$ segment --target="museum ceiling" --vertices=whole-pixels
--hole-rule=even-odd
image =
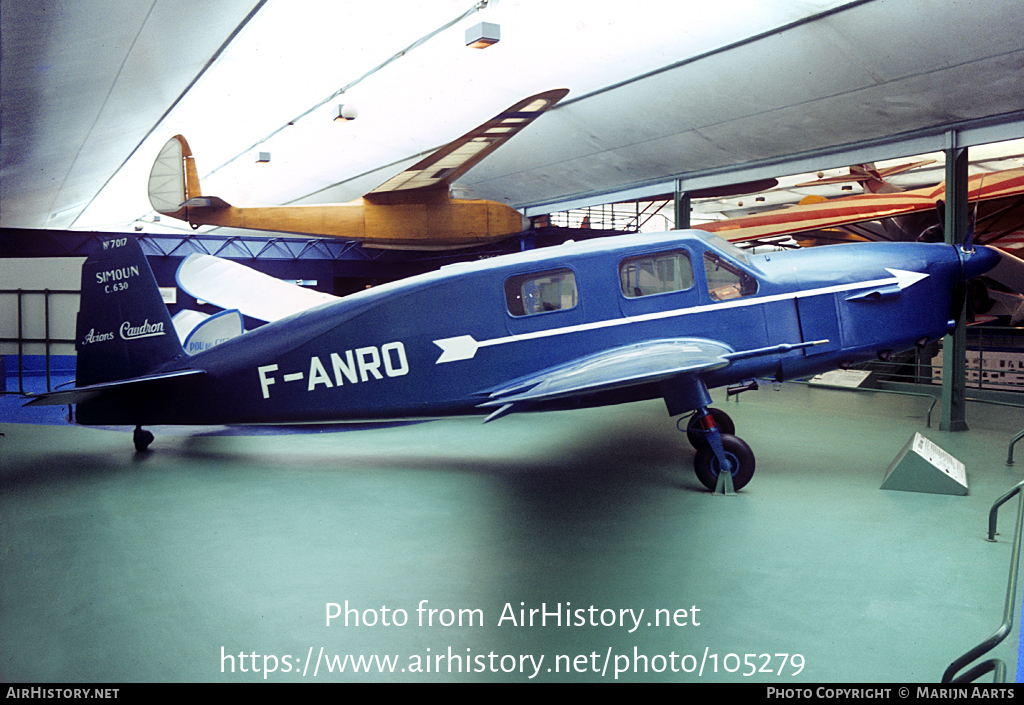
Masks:
[[[1013,0],[958,4],[942,0],[723,0],[717,3],[641,0],[630,2],[501,0],[479,10],[471,0],[395,1],[381,3],[230,0],[70,0],[60,3],[1,2],[3,131],[0,135],[0,222],[4,227],[117,230],[174,226],[155,224],[144,186],[154,157],[169,136],[184,133],[193,149],[206,192],[238,205],[339,202],[355,199],[437,148],[528,95],[552,88],[568,87],[570,96],[461,179],[466,191],[536,213],[565,206],[654,194],[677,177],[689,188],[814,171],[837,173],[850,163],[888,160],[941,150],[952,128],[983,170],[1019,166],[1024,153],[1024,18]],[[482,51],[465,47],[464,32],[481,21],[500,25],[502,41]],[[908,185],[941,180],[941,164],[902,177]],[[339,103],[358,107],[358,119],[339,123],[331,118]],[[270,152],[270,163],[256,164],[255,152]],[[1007,140],[1006,147],[972,147]]]

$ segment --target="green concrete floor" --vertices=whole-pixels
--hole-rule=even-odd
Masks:
[[[402,427],[288,436],[219,436],[200,429],[159,429],[150,454],[136,458],[127,432],[74,427],[3,424],[0,430],[0,681],[176,681],[503,680],[578,681],[619,679],[780,683],[937,681],[951,660],[992,633],[1002,616],[1011,543],[984,541],[989,504],[1024,476],[1024,455],[1018,468],[1005,467],[1006,443],[1024,424],[1022,410],[970,404],[970,433],[948,434],[924,427],[928,400],[782,384],[723,405],[755,452],[759,468],[751,484],[735,498],[705,493],[691,470],[692,452],[659,401],[576,412],[514,415],[485,426],[477,419],[454,419]],[[971,489],[965,497],[880,490],[884,471],[915,430],[920,431],[967,464]],[[394,673],[338,671],[334,656],[393,656]],[[573,624],[520,625],[519,610],[573,611]],[[996,652],[1016,672],[1017,628]],[[1016,502],[1004,508],[1000,527],[1012,531]],[[326,623],[327,610],[346,604],[355,611]],[[434,611],[432,625],[419,625],[419,605]],[[627,610],[644,613],[635,627]],[[656,625],[668,613],[679,623]]]

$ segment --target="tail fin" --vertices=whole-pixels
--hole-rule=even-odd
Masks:
[[[189,199],[202,196],[195,162],[188,144],[183,136],[175,135],[161,149],[151,169],[148,184],[148,192],[151,205],[159,213],[180,219],[187,219],[185,204]]]
[[[159,291],[154,275],[138,242],[131,236],[103,241],[100,249],[92,254],[83,265],[80,306],[77,324],[77,350],[76,383],[77,387],[148,375],[176,359],[186,357]]]

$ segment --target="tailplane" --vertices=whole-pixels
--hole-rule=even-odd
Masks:
[[[83,265],[80,306],[77,324],[77,350],[76,383],[78,387],[150,375],[177,359],[186,357],[148,262],[138,242],[131,236],[103,241],[100,249],[92,254]]]

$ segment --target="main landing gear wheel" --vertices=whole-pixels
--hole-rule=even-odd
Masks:
[[[701,426],[701,414],[696,412],[688,419],[686,430],[687,438],[692,447],[698,449],[707,444],[706,435]],[[735,435],[735,424],[728,414],[720,409],[716,408],[709,409],[713,418],[721,433]]]
[[[141,453],[146,452],[149,446],[154,441],[154,435],[150,432],[142,429],[141,426],[137,426],[134,432],[133,437],[134,444],[137,452]]]
[[[722,433],[720,437],[725,456],[731,467],[733,489],[738,490],[745,486],[753,477],[755,470],[755,459],[752,451],[746,442],[732,434]],[[694,462],[696,474],[703,485],[713,492],[716,488],[717,481],[721,466],[710,443],[706,442],[698,448]]]

